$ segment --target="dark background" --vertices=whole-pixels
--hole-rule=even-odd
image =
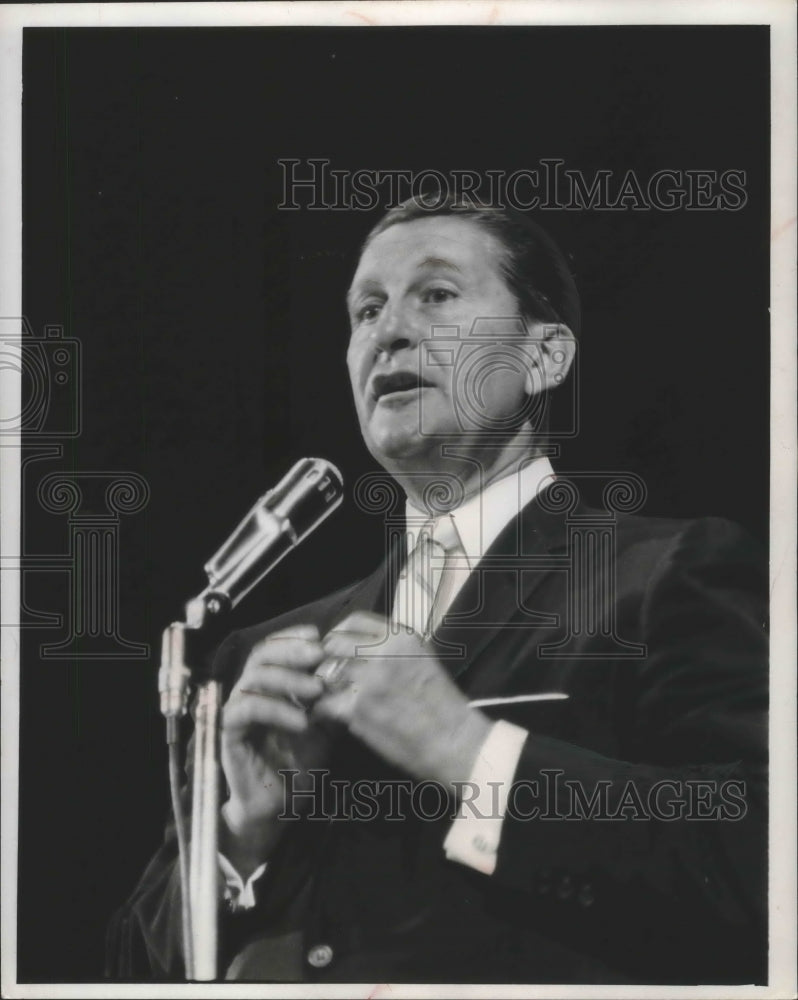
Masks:
[[[89,980],[101,977],[104,922],[128,894],[159,840],[168,805],[165,755],[155,687],[160,631],[204,584],[201,566],[260,493],[303,455],[321,455],[340,465],[349,486],[374,465],[359,439],[343,361],[348,331],[343,302],[357,244],[379,213],[276,211],[282,198],[280,157],[327,157],[335,169],[533,169],[543,157],[562,157],[570,169],[636,170],[644,178],[661,169],[745,170],[748,202],[741,211],[549,211],[537,216],[571,256],[583,298],[581,432],[564,446],[558,468],[636,471],[648,485],[648,514],[725,516],[741,522],[766,543],[768,518],[768,404],[769,88],[767,27],[610,28],[544,28],[26,30],[24,44],[23,195],[24,311],[35,333],[54,323],[81,342],[82,430],[58,458],[31,463],[25,483],[25,551],[47,555],[67,552],[67,518],[41,510],[36,485],[50,471],[134,471],[150,484],[149,505],[120,523],[121,634],[152,647],[149,660],[44,659],[39,646],[65,633],[33,627],[23,631],[19,920],[19,980]],[[311,599],[370,571],[379,556],[382,526],[350,502],[238,609],[238,621],[252,622]],[[25,599],[34,610],[65,613],[67,594],[64,573],[26,574]]]

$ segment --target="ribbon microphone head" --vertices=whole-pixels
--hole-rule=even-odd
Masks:
[[[217,595],[232,608],[262,580],[275,565],[339,506],[343,497],[343,480],[338,468],[324,459],[304,458],[295,464],[285,477],[256,503],[225,543],[204,567],[210,584],[205,594]]]

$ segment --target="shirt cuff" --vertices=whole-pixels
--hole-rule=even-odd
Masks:
[[[468,782],[464,786],[459,811],[443,844],[447,859],[469,866],[485,874],[493,874],[497,861],[497,857],[510,789],[521,753],[528,734],[527,730],[500,719],[493,725],[478,754]]]
[[[254,883],[266,871],[267,863],[263,863],[253,872],[245,883],[238,872],[227,858],[221,852],[217,852],[218,860],[225,882],[224,898],[232,911],[252,909],[256,903],[254,892]]]

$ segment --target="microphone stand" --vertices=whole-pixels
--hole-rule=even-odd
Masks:
[[[195,728],[195,748],[192,809],[192,836],[190,857],[189,878],[192,918],[191,923],[193,969],[191,979],[210,982],[217,977],[218,911],[218,863],[217,859],[219,792],[218,762],[219,758],[219,717],[221,702],[221,684],[213,679],[202,683],[198,689]]]
[[[219,872],[217,857],[219,802],[219,744],[222,686],[218,680],[203,676],[203,668],[209,652],[224,632],[231,603],[209,589],[186,604],[186,621],[172,623],[164,630],[159,685],[162,712],[167,720],[167,739],[171,752],[177,752],[179,720],[187,711],[189,681],[198,677],[195,706],[190,855],[186,860],[185,834],[181,837],[182,815],[179,802],[174,802],[180,854],[183,925],[183,945],[187,980],[210,981],[217,979]]]

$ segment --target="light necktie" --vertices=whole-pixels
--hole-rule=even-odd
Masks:
[[[415,532],[415,544],[399,577],[393,611],[393,623],[395,627],[406,626],[427,639],[438,624],[444,609],[438,607],[447,566],[447,557],[453,557],[461,550],[461,543],[452,519],[448,514],[424,522],[420,527],[408,526],[408,533],[412,538]]]

